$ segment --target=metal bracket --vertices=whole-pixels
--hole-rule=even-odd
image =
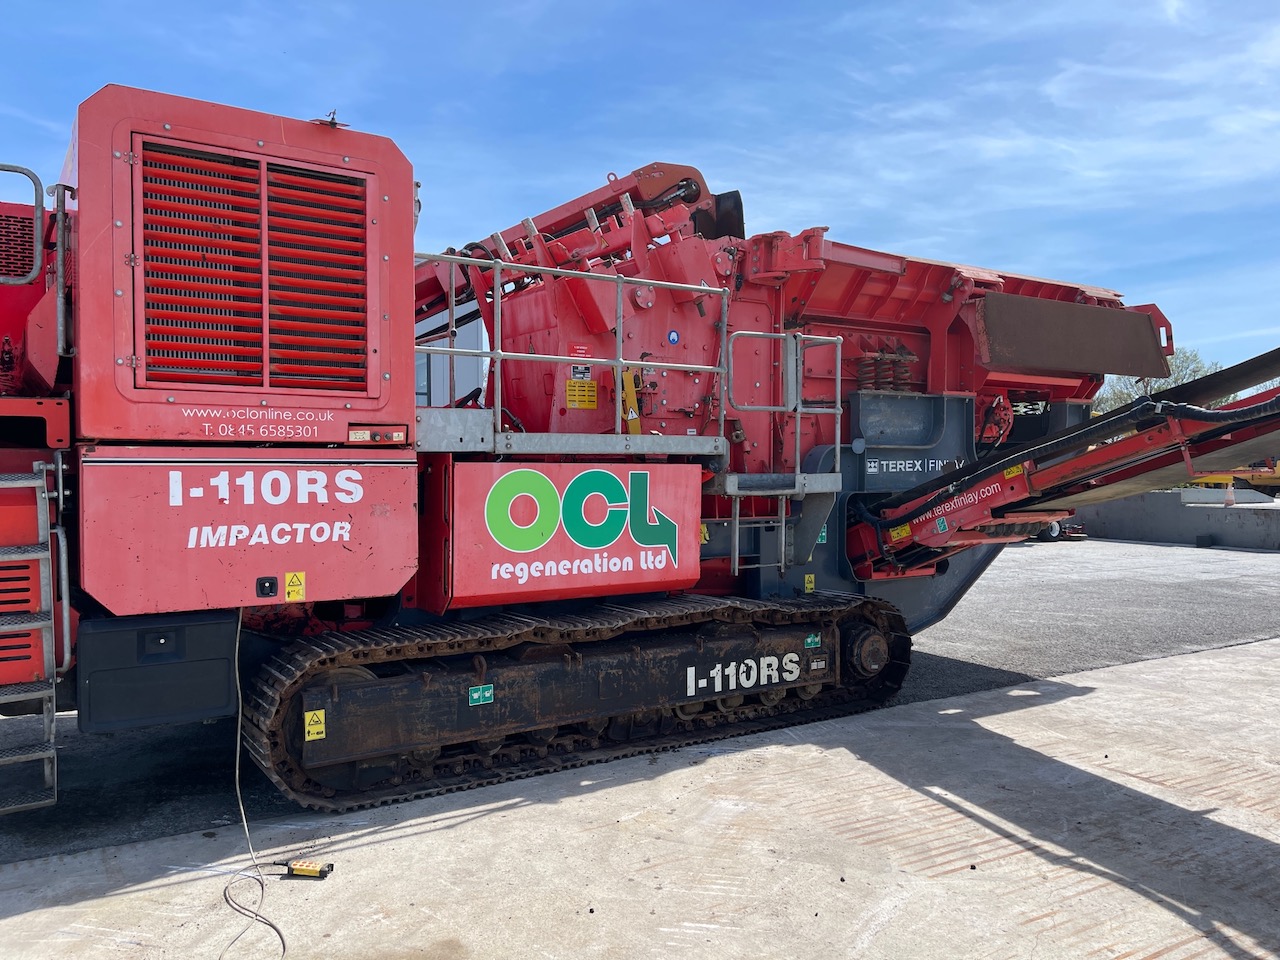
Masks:
[[[66,280],[66,259],[69,240],[67,225],[66,199],[76,197],[76,188],[65,184],[57,183],[50,186],[47,191],[55,200],[56,245],[55,256],[55,288],[57,292],[57,349],[59,357],[70,357],[75,355],[74,347],[70,343],[68,316],[68,292]]]
[[[60,525],[63,523],[63,514],[67,493],[65,487],[65,480],[66,466],[64,460],[64,451],[60,449],[54,451],[54,461],[52,466],[55,482],[55,522]]]
[[[798,520],[794,525],[787,541],[787,565],[807,565],[812,559],[812,555],[822,531],[828,520],[837,497],[837,492],[819,492],[809,494],[804,500],[804,505]]]
[[[1183,428],[1180,420],[1173,416],[1166,415],[1166,423],[1170,430],[1171,435],[1176,441],[1189,476],[1194,477],[1198,475],[1193,462],[1189,446],[1189,440]],[[1157,412],[1163,404],[1157,403]]]

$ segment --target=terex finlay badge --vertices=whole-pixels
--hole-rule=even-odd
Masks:
[[[541,464],[526,466],[458,462],[454,467],[453,600],[459,605],[676,589],[694,584],[699,574],[700,469],[694,465]]]

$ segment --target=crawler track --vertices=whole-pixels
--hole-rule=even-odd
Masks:
[[[602,603],[570,615],[495,614],[471,621],[325,635],[298,641],[271,659],[245,694],[244,742],[256,762],[286,796],[312,809],[337,812],[444,794],[577,767],[842,716],[879,707],[899,689],[909,666],[910,640],[902,617],[885,603],[844,595],[817,594],[788,600],[764,601],[733,597],[682,596],[625,603]],[[799,695],[795,692],[775,702],[744,702],[739,706],[680,719],[668,708],[654,707],[663,720],[652,735],[613,743],[595,731],[566,732],[543,743],[529,743],[518,737],[507,737],[491,756],[481,756],[461,745],[446,748],[428,762],[362,790],[338,790],[312,780],[295,755],[297,740],[286,735],[285,724],[296,696],[333,669],[428,662],[434,658],[502,651],[528,643],[575,647],[622,637],[639,639],[662,631],[714,623],[767,626],[816,625],[853,622],[875,627],[890,641],[891,661],[871,679]],[[600,729],[613,717],[601,716]]]

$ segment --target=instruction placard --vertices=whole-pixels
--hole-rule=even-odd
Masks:
[[[597,383],[593,380],[567,380],[565,384],[566,407],[570,409],[597,409]]]

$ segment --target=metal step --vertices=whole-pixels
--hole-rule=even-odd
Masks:
[[[0,632],[41,629],[51,627],[53,622],[51,611],[39,611],[0,615]]]
[[[843,482],[842,474],[836,473],[760,474],[730,473],[721,476],[724,495],[734,497],[765,496],[784,496],[802,498],[808,494],[825,493],[837,493],[841,490]]]
[[[51,743],[41,741],[36,743],[22,744],[0,749],[0,765],[5,765],[30,761],[53,759],[56,755],[55,746]]]
[[[0,488],[15,488],[32,487],[42,489],[46,488],[45,475],[32,473],[18,474],[0,474]]]
[[[0,703],[17,702],[27,700],[51,698],[55,696],[55,682],[51,679],[30,682],[0,685]]]
[[[55,805],[57,800],[57,791],[55,786],[17,790],[11,793],[0,788],[0,813],[6,814],[20,812]]]
[[[41,544],[6,546],[0,547],[0,561],[12,561],[38,559],[48,559],[50,555],[50,548],[48,543]]]

